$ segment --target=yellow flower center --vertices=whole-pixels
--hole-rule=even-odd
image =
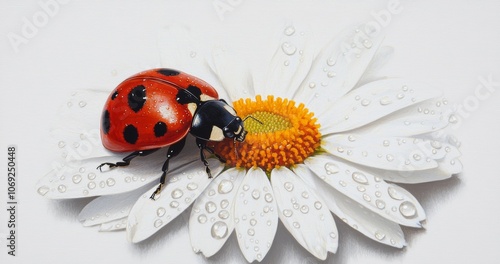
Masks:
[[[296,106],[295,102],[290,100],[268,96],[266,100],[262,100],[261,96],[256,96],[255,100],[247,99],[241,99],[233,103],[233,105],[239,116],[243,118],[248,117],[244,124],[248,133],[244,142],[235,142],[229,139],[219,142],[213,142],[212,146],[218,154],[227,160],[227,164],[231,166],[248,168],[255,167],[259,167],[267,171],[283,166],[289,167],[302,162],[316,151],[320,146],[321,135],[319,132],[319,125],[313,113],[309,112],[303,104]]]

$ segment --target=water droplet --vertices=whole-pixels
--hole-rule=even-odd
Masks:
[[[421,160],[421,156],[419,154],[415,154],[414,153],[413,158],[415,161],[420,161]]]
[[[302,193],[302,197],[306,199],[310,198],[309,197],[309,194],[305,191],[303,192]]]
[[[227,224],[221,221],[217,221],[219,222],[214,223],[211,229],[211,234],[213,238],[218,239],[222,239],[226,237],[228,233],[228,228]]]
[[[66,144],[64,141],[59,141],[58,146],[60,148],[64,148]]]
[[[367,106],[370,105],[371,101],[367,99],[363,99],[361,102],[362,107],[363,106]]]
[[[250,236],[254,236],[255,234],[255,230],[253,228],[249,228],[251,229],[248,229],[247,234]]]
[[[80,174],[75,174],[74,176],[73,174],[72,181],[76,184],[77,184],[81,182],[82,178]]]
[[[206,223],[207,222],[207,218],[206,215],[202,214],[198,216],[198,222],[202,224]]]
[[[330,71],[327,73],[327,76],[328,78],[332,78],[336,76],[337,75],[336,72]]]
[[[265,198],[266,202],[271,203],[273,201],[273,197],[270,193],[266,193]]]
[[[297,50],[296,47],[291,44],[287,42],[284,42],[281,47],[282,47],[283,52],[287,55],[291,55],[295,54],[296,50]]]
[[[386,156],[387,161],[391,162],[394,161],[394,156],[389,154],[387,155]]]
[[[251,226],[255,226],[257,224],[257,220],[253,218],[249,221]]]
[[[369,49],[373,46],[373,42],[371,40],[367,39],[366,38],[363,42],[363,46],[368,49]]]
[[[440,149],[442,148],[442,144],[438,141],[432,141],[431,144],[432,147],[436,149]]]
[[[454,115],[453,114],[451,115],[450,116],[448,120],[450,124],[451,123],[454,124],[458,122],[458,118]]]
[[[154,227],[158,228],[159,227],[163,225],[163,221],[161,219],[157,219],[154,223]]]
[[[287,217],[289,217],[293,215],[293,212],[291,210],[287,209],[286,209],[284,210],[283,211],[283,215]]]
[[[366,188],[362,186],[358,186],[357,189],[359,192],[365,192],[366,190]]]
[[[48,192],[50,190],[49,187],[45,186],[40,186],[42,187],[39,187],[37,191],[40,195],[45,196]]]
[[[218,215],[221,219],[227,219],[229,216],[229,212],[226,210],[221,210]]]
[[[328,60],[327,58],[327,65],[330,66],[334,66],[336,63],[336,59],[332,57],[331,56]]]
[[[96,183],[92,181],[88,183],[87,187],[90,189],[94,189],[96,187]]]
[[[383,142],[383,146],[388,147],[390,146],[390,141],[388,140],[384,140]]]
[[[58,188],[57,188],[60,193],[62,193],[66,192],[67,189],[65,185],[59,185]]]
[[[339,172],[340,170],[338,166],[336,164],[332,163],[326,163],[325,166],[326,173],[329,175],[335,174]]]
[[[352,142],[356,141],[356,137],[353,135],[349,135],[348,138],[348,140]]]
[[[402,203],[399,208],[400,213],[406,218],[413,218],[417,216],[417,212],[416,208],[414,204],[408,201],[406,201]]]
[[[381,241],[382,240],[386,237],[386,235],[378,231],[376,232],[375,233],[375,238]]]
[[[380,104],[384,106],[387,105],[391,104],[393,102],[387,97],[385,97],[380,100]]]
[[[228,207],[229,203],[229,201],[225,199],[221,201],[220,204],[220,205],[222,209],[226,209]]]
[[[320,210],[322,207],[322,203],[318,201],[317,200],[314,204],[314,207],[318,210]]]
[[[394,188],[393,187],[389,187],[388,189],[388,193],[390,197],[396,200],[403,200],[404,198],[405,197]]]
[[[307,205],[303,205],[300,209],[301,212],[305,214],[309,212],[309,207]]]
[[[359,172],[356,172],[352,173],[352,176],[353,180],[361,184],[368,184],[368,180],[366,176],[363,173]]]
[[[210,201],[205,204],[205,208],[207,212],[212,213],[215,211],[216,211],[217,207],[215,203],[211,201]]]
[[[90,180],[94,180],[96,178],[96,174],[91,172],[91,173],[88,174],[88,179]]]
[[[405,94],[401,93],[400,92],[397,96],[397,99],[401,99],[400,100],[404,98],[405,96]]]
[[[287,182],[284,184],[284,188],[288,191],[290,192],[293,191],[294,187],[294,186],[291,182]]]
[[[84,107],[88,104],[84,101],[80,101],[79,103],[79,107],[83,108]]]
[[[294,222],[293,224],[294,228],[298,229],[299,227],[300,229],[300,224],[298,222]]]
[[[232,190],[234,186],[232,182],[224,179],[224,180],[221,181],[218,186],[218,192],[221,194],[226,194],[232,191]]]
[[[179,202],[175,201],[173,201],[170,203],[170,207],[173,208],[177,208],[179,206]]]
[[[183,191],[179,189],[176,189],[172,191],[171,196],[172,198],[177,199],[181,198],[183,195]]]
[[[372,201],[371,200],[371,198],[368,194],[364,193],[366,194],[363,194],[363,199],[368,202]]]
[[[315,89],[316,85],[314,82],[310,82],[308,86],[309,86],[309,88],[313,89],[314,87]]]
[[[260,191],[256,189],[254,191],[253,189],[252,196],[255,200],[256,200],[260,198]]]
[[[382,209],[384,209],[386,205],[384,201],[382,200],[376,200],[376,204],[377,208]]]
[[[250,189],[249,185],[245,184],[244,186],[243,184],[243,189],[244,191],[248,191]]]
[[[157,216],[159,217],[163,217],[165,215],[166,211],[166,209],[162,207],[159,207],[157,210]]]
[[[346,187],[347,185],[347,183],[341,180],[340,182],[339,180],[339,184],[343,187]]]
[[[331,238],[336,238],[337,236],[337,234],[333,232],[332,232],[329,234]]]
[[[294,34],[295,32],[295,28],[293,26],[289,26],[285,28],[284,33],[285,35],[290,36]]]
[[[192,52],[191,50],[190,55],[191,58],[195,58],[197,54],[197,52],[193,51]]]
[[[115,184],[115,180],[113,178],[109,178],[106,180],[106,184],[110,187],[114,186]]]
[[[197,184],[193,182],[192,182],[187,185],[187,189],[192,191],[197,189],[198,188],[198,184]]]
[[[68,102],[67,105],[68,107],[72,107],[73,103],[72,102]]]

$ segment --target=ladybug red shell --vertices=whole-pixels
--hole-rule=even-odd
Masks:
[[[205,166],[208,177],[212,178],[204,150],[210,152],[223,161],[212,149],[207,146],[207,141],[219,141],[225,138],[232,138],[236,141],[244,141],[247,132],[244,128],[244,121],[237,115],[235,110],[223,100],[219,100],[217,91],[203,80],[177,70],[161,68],[145,71],[132,76],[120,83],[110,95],[104,106],[101,122],[101,136],[104,147],[112,151],[132,153],[115,163],[108,162],[100,164],[97,168],[101,170],[106,165],[111,168],[129,165],[132,159],[138,156],[146,156],[164,147],[168,147],[166,158],[162,168],[162,173],[159,186],[151,196],[151,200],[160,192],[165,182],[170,159],[178,155],[183,149],[188,132],[196,138],[196,143],[200,151],[200,157]]]
[[[124,152],[153,149],[167,146],[179,141],[187,135],[190,129],[196,105],[187,103],[183,104],[178,101],[179,90],[185,89],[195,96],[199,97],[200,101],[217,100],[219,95],[216,90],[203,80],[179,71],[168,69],[152,69],[132,76],[119,84],[109,97],[104,107],[101,128],[101,136],[103,144],[106,148],[113,151]]]

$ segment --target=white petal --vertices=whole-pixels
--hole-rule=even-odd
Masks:
[[[333,218],[325,205],[325,202],[298,177],[286,167],[272,170],[271,180],[279,211],[280,220],[297,241],[300,244],[318,259],[325,260],[328,252],[336,253],[338,245],[338,232]]]
[[[402,171],[393,171],[378,169],[370,167],[363,167],[363,169],[372,174],[379,176],[385,180],[393,182],[414,184],[415,183],[420,183],[444,180],[449,178],[453,175],[462,172],[462,165],[459,159],[460,153],[457,148],[449,144],[437,141],[431,141],[434,146],[444,149],[446,153],[444,157],[436,161],[438,165],[436,168],[426,170]]]
[[[354,132],[360,134],[375,134],[391,136],[412,136],[437,131],[446,127],[453,119],[453,113],[449,107],[446,107],[447,102],[445,98],[429,100],[410,106],[395,112],[372,123],[355,130]]]
[[[382,217],[363,206],[361,206],[355,201],[330,186],[326,184],[304,165],[300,164],[294,168],[294,172],[302,179],[315,189],[318,196],[323,198],[328,208],[336,215],[346,223],[356,230],[368,237],[380,243],[386,244],[394,247],[401,248],[406,245],[403,233],[399,225]]]
[[[243,98],[251,97],[255,96],[254,86],[254,82],[249,70],[245,64],[234,60],[239,57],[231,51],[221,47],[216,47],[212,52],[212,63],[209,65],[213,73],[217,78],[226,92],[228,97],[220,97],[234,101]]]
[[[104,232],[121,231],[126,229],[126,227],[128,219],[127,217],[123,217],[115,220],[104,223],[103,222],[100,226],[99,232]]]
[[[400,79],[386,79],[372,82],[364,85],[350,92],[332,105],[325,114],[318,116],[318,119],[321,125],[320,131],[323,135],[351,130],[363,126],[390,114],[396,111],[425,100],[439,96],[440,92],[436,90],[424,90],[425,85]]]
[[[236,194],[245,174],[246,171],[232,168],[217,176],[195,202],[192,209],[189,221],[189,231],[192,248],[196,252],[203,252],[204,256],[208,257],[212,256],[219,251],[227,240],[234,229],[234,214],[233,207]]]
[[[127,226],[127,233],[129,241],[136,243],[141,241],[149,237],[166,225],[191,205],[211,181],[207,176],[204,164],[200,162],[196,162],[183,167],[177,174],[169,173],[167,181],[160,194],[154,200],[150,199],[151,194],[155,191],[156,186],[145,192],[138,200],[135,204],[130,213]],[[223,165],[218,160],[210,159],[210,166],[213,175],[218,175],[223,168]]]
[[[127,217],[134,204],[141,195],[155,184],[151,183],[142,187],[132,191],[120,194],[98,197],[86,205],[79,214],[78,219],[83,222],[83,226],[91,226],[106,223]]]
[[[312,65],[310,72],[300,86],[293,99],[303,103],[313,112],[318,116],[324,113],[329,106],[348,92],[356,85],[374,56],[384,37],[378,36],[370,37],[364,33],[364,28],[348,30],[330,43],[315,59]]]
[[[425,220],[425,213],[423,209],[416,199],[408,192],[402,188],[392,184],[388,184],[379,177],[358,169],[347,164],[334,157],[325,155],[318,155],[307,159],[303,162],[320,178],[340,192],[375,213],[387,219],[403,225],[414,227],[421,227],[421,221]]]
[[[102,172],[96,167],[105,162],[116,162],[120,160],[128,154],[98,157],[72,161],[63,161],[60,163],[37,183],[37,189],[39,194],[51,199],[63,199],[96,196],[114,194],[126,192],[139,188],[151,182],[157,181],[161,174],[161,169],[166,157],[166,150],[160,150],[155,153],[144,157],[138,157],[133,160],[129,166],[108,169],[105,167]],[[192,147],[186,147],[184,151],[177,157],[169,162],[173,173],[177,167],[199,159],[199,149]]]
[[[291,98],[299,86],[303,81],[310,69],[313,58],[313,52],[307,42],[307,37],[305,31],[296,29],[292,26],[288,26],[284,31],[277,44],[277,48],[272,58],[266,79],[267,82],[262,87],[256,87],[256,93],[263,96],[272,95],[287,98]]]
[[[329,136],[323,138],[323,143],[322,147],[331,154],[349,161],[366,166],[382,169],[400,171],[414,171],[432,169],[438,166],[437,160],[442,159],[446,154],[445,148],[437,148],[433,145],[435,141],[426,139],[401,137],[379,137],[372,135],[338,134]]]
[[[234,211],[235,223],[235,229],[239,245],[242,252],[248,262],[258,261],[262,261],[270,249],[276,233],[278,222],[278,210],[272,188],[268,179],[264,171],[259,168],[254,169],[250,169],[244,178],[237,192]]]

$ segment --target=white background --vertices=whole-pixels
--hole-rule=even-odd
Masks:
[[[46,140],[58,106],[64,103],[71,91],[98,87],[112,89],[124,78],[137,71],[159,66],[157,39],[158,31],[166,25],[183,24],[208,41],[221,42],[259,57],[264,47],[268,49],[272,39],[289,24],[308,28],[315,43],[320,46],[349,25],[374,20],[374,15],[387,8],[388,1],[252,1],[248,0],[192,1],[68,1],[58,4],[58,10],[22,44],[12,45],[8,39],[13,33],[23,37],[22,25],[44,10],[40,4],[49,0],[31,1],[3,0],[0,5],[0,201],[5,205],[7,144],[18,145],[18,257],[11,257],[6,254],[4,237],[0,242],[0,263],[174,263],[197,263],[244,262],[234,235],[217,255],[209,259],[193,253],[190,247],[187,222],[188,214],[184,213],[152,239],[137,245],[128,243],[123,232],[99,233],[94,228],[83,228],[77,220],[78,211],[89,201],[51,201],[39,196],[33,185],[49,170],[53,146]],[[404,229],[409,246],[402,250],[392,249],[369,240],[338,221],[341,242],[337,254],[330,254],[326,263],[497,263],[500,258],[500,175],[498,168],[500,153],[500,47],[500,1],[406,1],[400,0],[400,13],[387,18],[385,45],[395,47],[395,54],[379,74],[425,81],[443,90],[451,103],[463,106],[461,121],[450,130],[462,141],[463,173],[448,181],[407,187],[421,202],[428,215],[426,230]],[[313,263],[317,261],[297,244],[280,224],[277,237],[264,263]],[[493,80],[495,91],[488,95],[481,83],[480,78]],[[233,3],[232,9],[222,14],[214,8],[213,3]],[[6,212],[2,204],[0,215],[0,233],[6,233]],[[475,93],[478,88],[481,93],[479,98]]]

